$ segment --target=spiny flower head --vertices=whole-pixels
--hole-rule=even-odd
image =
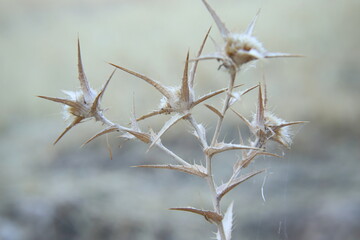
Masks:
[[[263,124],[256,121],[257,117],[255,114],[253,121],[251,123],[255,132],[255,134],[259,137],[261,142],[266,142],[264,141],[270,140],[274,141],[289,149],[292,142],[292,133],[289,125],[300,123],[298,122],[294,123],[294,122],[290,123],[276,116],[269,111],[265,111],[264,114]]]
[[[180,86],[176,87],[168,87],[168,92],[171,97],[168,98],[164,96],[161,98],[159,106],[160,109],[168,109],[171,113],[172,111],[179,112],[183,112],[189,109],[191,100],[185,102],[182,96],[182,88],[183,87]]]
[[[71,118],[72,117],[78,117],[87,118],[91,117],[91,107],[94,99],[89,97],[87,102],[85,99],[84,92],[80,91],[64,91],[66,90],[62,91],[69,97],[66,99],[70,102],[63,102],[64,104],[64,112],[63,110],[64,119],[67,120]],[[95,90],[91,91],[95,94],[97,94]]]
[[[214,20],[225,42],[225,46],[221,48],[217,52],[210,54],[201,56],[197,59],[216,59],[222,61],[222,65],[232,72],[240,70],[241,66],[251,61],[265,58],[284,57],[294,57],[300,55],[295,55],[284,53],[276,53],[268,52],[256,38],[252,36],[254,28],[259,12],[256,15],[252,21],[249,25],[246,31],[242,33],[237,33],[231,32],[227,29],[225,25],[220,19],[216,13],[206,1],[207,0],[202,0],[204,4],[210,13]]]
[[[231,59],[232,63],[236,66],[240,66],[253,60],[259,59],[264,57],[265,50],[261,43],[255,37],[246,34],[230,33],[226,39],[226,44],[224,48],[225,55]]]
[[[163,85],[163,84],[144,75],[128,69],[124,67],[110,63],[111,65],[145,81],[154,87],[157,91],[161,93],[162,97],[160,101],[160,110],[157,110],[149,114],[145,115],[137,120],[142,120],[149,117],[160,114],[173,112],[182,113],[191,109],[194,97],[191,93],[193,93],[192,88],[189,84],[188,73],[188,59],[189,53],[186,60],[183,78],[181,86],[172,87]]]
[[[142,116],[137,119],[138,121],[157,115],[162,114],[173,113],[186,114],[193,108],[204,101],[221,93],[227,91],[227,88],[217,90],[209,93],[199,98],[195,99],[194,83],[195,75],[197,68],[198,62],[197,60],[193,61],[191,68],[189,70],[189,51],[186,57],[184,69],[181,84],[182,85],[173,87],[171,86],[166,86],[161,83],[146,76],[137,72],[133,71],[121,66],[110,63],[113,66],[134,76],[143,80],[153,86],[157,90],[161,93],[162,97],[160,101],[159,110],[156,110],[148,114]],[[196,57],[200,56],[210,31],[209,29],[202,43],[199,51]]]
[[[78,39],[78,71],[79,75],[78,78],[80,82],[80,90],[76,91],[63,91],[69,98],[58,98],[43,96],[37,96],[45,99],[52,101],[64,104],[64,117],[66,120],[73,117],[73,120],[70,124],[55,141],[54,144],[55,144],[73,127],[79,123],[83,120],[89,118],[95,118],[95,120],[100,120],[103,116],[103,110],[100,106],[101,99],[112,76],[113,76],[114,72],[111,75],[101,90],[98,92],[91,88],[85,74],[82,63],[81,56],[80,44]]]
[[[290,128],[291,125],[299,124],[304,122],[302,121],[288,122],[278,117],[266,109],[267,99],[266,94],[263,93],[261,85],[259,85],[258,105],[256,113],[254,114],[252,122],[250,124],[250,128],[255,135],[259,141],[259,144],[265,144],[267,140],[271,140],[276,142],[282,145],[289,149],[292,142],[292,134]]]
[[[289,149],[292,142],[292,134],[290,126],[298,124],[305,123],[304,121],[298,121],[288,122],[278,117],[274,114],[266,109],[267,100],[266,95],[262,90],[261,84],[259,84],[258,104],[256,112],[253,116],[252,122],[248,120],[238,113],[234,111],[247,125],[253,134],[255,135],[256,139],[253,143],[253,147],[263,147],[269,139],[276,142]]]

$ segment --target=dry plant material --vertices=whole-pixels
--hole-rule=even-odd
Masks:
[[[149,168],[168,169],[175,170],[190,174],[201,177],[203,177],[203,178],[207,176],[206,169],[201,165],[194,164],[192,165],[187,166],[181,165],[173,165],[170,164],[166,165],[139,165],[134,167]]]
[[[64,117],[66,120],[73,116],[73,120],[70,124],[61,134],[55,141],[54,144],[55,144],[73,127],[78,124],[83,120],[89,118],[93,118],[97,121],[103,121],[103,109],[101,109],[100,104],[103,95],[115,71],[114,70],[98,94],[94,89],[91,88],[89,83],[86,77],[83,66],[81,57],[80,42],[78,38],[78,78],[81,86],[80,91],[62,91],[69,97],[66,99],[62,98],[58,98],[43,96],[37,96],[45,99],[52,101],[64,104]]]
[[[187,52],[183,69],[183,75],[178,86],[166,86],[162,83],[140,73],[113,63],[111,65],[146,82],[156,89],[162,95],[159,107],[139,117],[135,117],[135,109],[131,116],[131,126],[127,127],[113,122],[104,115],[104,110],[101,106],[101,100],[115,71],[114,70],[99,92],[91,88],[84,71],[81,57],[80,44],[78,39],[78,70],[80,85],[80,91],[63,91],[68,97],[62,98],[39,96],[44,99],[63,104],[65,119],[73,118],[71,122],[54,142],[54,145],[72,128],[86,119],[94,119],[102,124],[105,128],[86,141],[84,146],[98,137],[112,133],[117,133],[119,137],[128,140],[138,140],[149,145],[149,149],[156,147],[172,158],[175,163],[164,164],[142,165],[134,167],[172,170],[199,177],[205,180],[209,186],[212,210],[204,210],[193,207],[181,207],[171,208],[171,210],[184,211],[203,216],[208,221],[217,227],[216,240],[230,240],[232,236],[233,224],[233,202],[229,206],[224,214],[221,202],[225,195],[243,183],[266,170],[256,170],[249,172],[242,172],[259,156],[281,157],[275,153],[266,152],[266,146],[269,141],[273,141],[286,148],[290,148],[293,136],[291,126],[306,123],[302,121],[286,121],[278,117],[267,108],[266,86],[265,82],[237,91],[243,84],[235,84],[238,72],[244,64],[265,58],[284,57],[294,57],[299,55],[269,52],[263,46],[253,35],[254,26],[259,15],[259,11],[243,33],[230,32],[206,0],[201,0],[215,22],[225,43],[222,47],[218,46],[216,52],[203,55],[202,52],[209,35],[210,28],[207,32],[194,59],[190,59],[190,53]],[[200,144],[203,155],[203,159],[196,160],[202,164],[197,164],[176,154],[169,148],[163,145],[161,139],[172,126],[183,120],[192,128],[192,133]],[[200,60],[215,59],[221,61],[221,65],[227,69],[228,85],[197,98],[194,85],[197,68]],[[236,149],[242,153],[232,167],[232,173],[224,183],[220,184],[215,181],[212,163],[215,155]],[[225,118],[230,109],[240,119],[239,123],[247,126],[250,130],[249,140],[245,143],[240,132],[238,141],[226,142],[219,139]],[[214,98],[223,93],[225,94],[221,109],[209,104],[204,104],[217,119],[213,133],[202,124],[197,122],[196,117],[192,110],[207,100]],[[255,115],[249,120],[234,108],[234,103],[243,101],[243,95],[258,89]],[[139,122],[163,114],[170,114],[169,119],[164,122],[160,130],[156,132],[151,129],[145,131],[140,127]]]
[[[204,216],[206,220],[210,222],[211,223],[221,224],[222,219],[223,221],[223,216],[217,213],[212,211],[202,210],[190,207],[184,207],[182,208],[170,208],[170,210],[173,210],[190,212]]]
[[[253,36],[253,32],[257,19],[259,15],[260,10],[256,15],[246,30],[242,33],[233,32],[229,31],[225,25],[219,17],[206,0],[201,0],[204,4],[214,20],[226,44],[222,47],[216,47],[221,50],[214,53],[201,56],[197,59],[216,59],[222,61],[222,65],[230,71],[236,71],[240,70],[241,66],[252,61],[265,58],[290,57],[297,57],[301,55],[290,54],[286,53],[270,52],[265,49],[260,41],[259,41]]]

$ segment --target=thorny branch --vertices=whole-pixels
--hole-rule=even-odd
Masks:
[[[222,47],[218,46],[216,52],[209,54],[202,54],[210,29],[206,33],[199,50],[194,59],[189,59],[189,51],[186,56],[183,75],[180,86],[173,87],[165,86],[160,82],[134,71],[118,65],[110,63],[114,67],[134,76],[153,86],[162,96],[160,107],[140,117],[131,116],[131,127],[125,127],[106,118],[101,104],[101,100],[115,71],[115,69],[99,92],[91,88],[83,67],[80,48],[80,41],[78,40],[78,77],[80,84],[80,91],[64,91],[68,98],[62,98],[39,96],[44,99],[63,104],[65,118],[73,120],[53,143],[55,144],[70,130],[75,126],[90,118],[101,123],[105,128],[86,141],[84,145],[96,138],[113,132],[120,133],[120,137],[127,139],[136,139],[147,144],[151,147],[155,146],[175,160],[177,164],[153,165],[141,165],[136,167],[149,168],[168,169],[182,172],[206,179],[210,191],[213,210],[203,210],[191,207],[172,208],[172,210],[184,211],[202,215],[208,221],[217,225],[216,240],[230,240],[233,227],[233,204],[229,206],[224,214],[221,207],[221,200],[229,192],[250,178],[264,171],[260,170],[241,175],[241,171],[249,165],[259,155],[280,157],[278,155],[264,151],[269,141],[273,141],[289,149],[292,142],[291,126],[303,123],[303,121],[288,122],[278,117],[267,109],[267,100],[265,88],[265,82],[242,91],[235,92],[236,88],[242,85],[235,85],[237,73],[247,63],[266,58],[287,57],[299,57],[297,55],[267,51],[257,39],[252,35],[259,11],[243,33],[230,32],[220,18],[207,2],[206,0],[201,0],[214,20],[223,39],[224,43]],[[200,143],[204,156],[203,162],[205,166],[195,164],[182,158],[163,145],[161,141],[162,136],[174,125],[183,120],[189,123],[193,130],[193,134]],[[194,83],[197,66],[201,60],[215,59],[221,62],[220,67],[224,67],[230,77],[227,87],[213,91],[201,97],[196,98]],[[240,134],[239,143],[218,142],[224,123],[225,116],[230,108],[250,130],[251,134],[249,142],[245,144]],[[242,154],[240,159],[235,162],[232,174],[227,182],[219,186],[215,182],[212,163],[213,155],[230,150],[241,150]],[[208,104],[204,105],[218,117],[213,135],[209,144],[204,125],[198,122],[193,114],[192,109],[222,93],[226,94],[221,111]],[[241,100],[241,96],[255,89],[258,88],[257,108],[252,120],[249,120],[231,107],[234,103]],[[171,114],[170,119],[164,123],[160,131],[156,133],[152,130],[144,132],[140,127],[138,122],[161,114]]]

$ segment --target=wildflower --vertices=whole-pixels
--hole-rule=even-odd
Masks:
[[[101,109],[100,104],[102,97],[107,86],[115,71],[115,69],[105,84],[102,88],[98,93],[93,89],[90,86],[85,74],[82,63],[80,45],[79,39],[78,42],[78,78],[80,82],[80,90],[76,91],[63,91],[69,98],[58,98],[43,96],[37,96],[45,99],[52,101],[64,104],[64,117],[66,121],[73,116],[73,120],[54,142],[55,145],[69,130],[82,121],[89,118],[93,118],[97,121],[103,119],[103,109]]]
[[[211,54],[200,56],[197,60],[208,59],[216,59],[222,61],[222,65],[219,67],[223,66],[231,72],[235,72],[239,70],[241,66],[251,61],[265,58],[286,57],[295,57],[300,56],[286,53],[277,53],[269,52],[263,47],[262,43],[252,36],[255,24],[259,14],[259,11],[249,25],[245,32],[241,33],[230,32],[225,25],[220,19],[216,13],[206,1],[207,0],[202,0],[208,10],[213,18],[226,44],[216,52]]]

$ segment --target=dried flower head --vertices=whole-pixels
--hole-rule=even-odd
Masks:
[[[194,87],[194,79],[198,62],[199,61],[194,62],[189,73],[189,53],[188,51],[186,58],[182,81],[181,85],[176,87],[170,87],[163,85],[163,84],[144,75],[112,63],[109,64],[122,70],[147,82],[160,92],[163,96],[160,101],[159,110],[155,110],[136,119],[138,121],[157,115],[175,113],[163,126],[156,136],[154,138],[149,148],[155,145],[159,141],[161,136],[179,121],[183,119],[188,120],[192,109],[193,108],[206,100],[211,98],[221,93],[226,92],[229,88],[225,88],[211,92],[195,100]],[[209,33],[210,28],[203,41],[198,54],[199,57],[201,53]],[[236,88],[242,85],[233,86],[233,87]]]
[[[289,149],[292,142],[292,134],[290,126],[298,124],[305,123],[305,121],[298,121],[288,122],[278,117],[274,114],[266,109],[267,99],[266,94],[263,93],[261,85],[259,84],[258,104],[256,113],[253,115],[253,119],[251,122],[241,115],[239,113],[235,112],[247,125],[254,135],[255,135],[256,139],[252,144],[256,147],[263,147],[269,139],[276,142]]]
[[[297,124],[301,122],[288,122],[276,116],[269,111],[265,111],[264,114],[263,124],[263,128],[259,128],[262,124],[256,121],[256,115],[251,123],[256,132],[256,136],[260,137],[260,142],[266,142],[268,139],[277,142],[287,148],[290,148],[292,141],[292,133],[289,125]]]
[[[242,33],[237,33],[231,32],[227,29],[225,25],[220,19],[216,13],[206,1],[207,0],[202,0],[208,10],[213,18],[226,44],[216,52],[211,54],[201,56],[197,59],[216,59],[222,61],[222,66],[226,67],[230,71],[238,71],[242,65],[257,59],[280,57],[295,57],[300,55],[296,55],[284,53],[275,53],[269,52],[263,47],[262,43],[257,40],[252,34],[253,34],[254,27],[259,14],[259,11],[249,25],[246,31]]]
[[[109,64],[145,81],[151,85],[163,95],[160,101],[160,109],[154,111],[144,115],[135,120],[139,121],[156,115],[163,114],[175,113],[164,125],[153,142],[150,147],[154,145],[165,132],[179,121],[183,119],[189,119],[191,109],[208,99],[213,97],[228,90],[228,88],[225,88],[211,92],[197,99],[194,97],[194,80],[198,62],[196,59],[193,63],[189,72],[189,53],[188,51],[186,58],[183,74],[181,85],[176,87],[171,87],[163,85],[163,84],[144,75],[128,69],[124,67],[110,63]],[[209,29],[202,43],[197,56],[200,56],[210,31]],[[241,85],[235,86],[233,87],[235,88]]]
[[[83,120],[89,118],[95,118],[97,121],[103,118],[103,110],[100,106],[101,99],[107,86],[115,71],[114,70],[102,89],[98,92],[91,88],[85,74],[82,63],[81,56],[80,43],[78,38],[78,78],[80,82],[80,90],[76,91],[63,91],[69,98],[58,98],[43,96],[37,96],[45,99],[52,101],[64,104],[64,118],[67,120],[73,116],[73,120],[68,126],[55,141],[54,144],[55,144],[73,127],[79,123]]]
[[[148,114],[144,115],[137,119],[139,121],[155,115],[162,114],[171,113],[173,112],[182,114],[187,112],[200,103],[208,99],[221,93],[226,91],[226,89],[222,89],[205,95],[195,100],[194,87],[194,80],[197,67],[199,61],[194,61],[189,72],[189,51],[186,57],[182,80],[181,85],[173,87],[174,86],[166,86],[159,82],[148,77],[144,75],[128,69],[124,67],[110,63],[111,65],[145,81],[151,85],[160,92],[163,97],[160,99],[159,109]],[[209,34],[210,28],[205,36],[198,53],[197,57],[200,56]]]

